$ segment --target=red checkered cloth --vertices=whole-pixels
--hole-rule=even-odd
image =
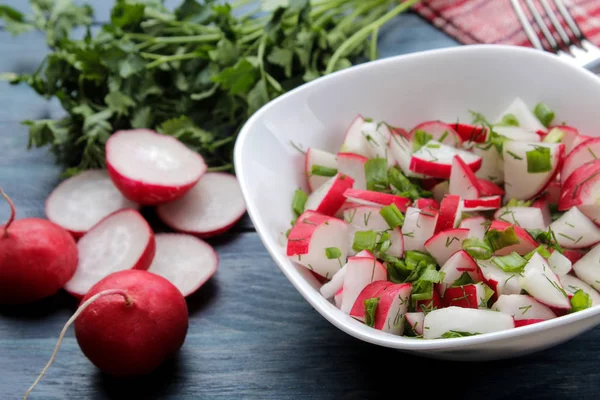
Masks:
[[[415,7],[416,11],[435,26],[464,44],[486,43],[491,44],[505,44],[525,46],[531,46],[513,9],[509,0],[422,0]],[[600,0],[562,0],[568,9],[580,28],[589,40],[600,47]],[[524,0],[520,1],[534,28],[540,33],[529,11]],[[546,15],[539,0],[533,0],[542,15]],[[550,21],[546,19],[547,25],[551,26]],[[554,7],[553,1],[548,2]],[[556,32],[551,29],[557,38]],[[564,21],[560,19],[565,27]]]

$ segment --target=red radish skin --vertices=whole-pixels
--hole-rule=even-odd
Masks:
[[[573,265],[575,263],[579,260],[587,253],[583,250],[579,250],[563,249],[563,255],[570,260]]]
[[[577,207],[590,219],[598,226],[600,223],[600,160],[596,160],[582,165],[576,169],[564,183],[558,206],[558,210],[565,211],[573,207]]]
[[[443,298],[443,303],[444,307],[449,307],[453,306],[465,308],[487,308],[487,303],[484,302],[485,298],[485,286],[481,283],[476,284],[468,284],[463,286],[446,288]]]
[[[461,211],[468,212],[479,211],[494,210],[501,207],[502,202],[502,198],[498,195],[493,196],[482,197],[475,199],[465,199],[461,202],[463,210]]]
[[[462,274],[466,272],[473,282],[477,283],[483,281],[483,277],[480,272],[477,264],[471,256],[463,250],[459,250],[452,255],[441,267],[440,271],[444,273],[444,277],[442,282],[436,285],[436,288],[440,295],[443,296],[447,288],[454,284],[461,276]]]
[[[64,289],[72,295],[78,298],[85,296],[93,285],[112,273],[118,271],[132,269],[147,270],[150,266],[155,255],[156,245],[153,231],[141,214],[134,210],[128,209],[115,212],[102,220],[80,239],[77,245],[79,256],[76,272],[64,285]]]
[[[439,210],[440,206],[439,202],[433,199],[427,198],[420,198],[414,201],[414,208],[418,208],[422,210]]]
[[[9,219],[6,224],[0,226],[0,304],[21,304],[30,303],[50,296],[58,292],[73,275],[77,267],[78,257],[77,246],[72,236],[65,230],[59,226],[49,221],[35,218],[28,218],[15,220],[16,212],[15,206],[8,196],[0,188],[0,195],[4,197],[9,204],[11,211]]]
[[[312,210],[326,215],[333,216],[337,213],[346,200],[344,194],[346,190],[352,188],[354,181],[351,177],[339,173],[332,177],[318,189],[310,194],[306,202],[305,209],[308,210]]]
[[[515,320],[515,328],[534,324],[545,321],[546,320],[540,319],[526,319],[524,320]]]
[[[416,131],[419,130],[423,131],[431,135],[433,140],[439,141],[443,138],[442,143],[450,146],[457,147],[462,145],[463,140],[459,134],[455,131],[451,125],[438,121],[426,121],[414,127],[409,134],[409,136],[412,140]]]
[[[362,290],[356,299],[352,308],[349,315],[360,321],[364,322],[366,313],[364,301],[368,299],[375,298],[379,292],[389,286],[393,285],[393,282],[382,280],[380,281],[376,281],[369,284]]]
[[[440,209],[439,214],[435,228],[434,233],[437,233],[448,229],[452,229],[457,227],[460,218],[461,212],[461,200],[460,196],[456,195],[446,195],[440,204]]]
[[[345,190],[344,195],[347,201],[369,206],[385,206],[395,204],[401,212],[405,212],[407,208],[411,203],[411,199],[390,194],[366,190],[362,190],[349,188]]]
[[[462,139],[463,141],[468,142],[482,143],[486,142],[488,129],[481,126],[475,126],[470,124],[460,123],[456,123],[451,125],[452,127]]]
[[[400,284],[393,284],[380,289],[377,294],[380,299],[375,315],[374,324],[373,328],[396,335],[402,335],[404,332],[404,317],[408,308],[409,301],[412,285],[409,283],[404,283]]]
[[[538,247],[538,243],[532,238],[526,230],[518,226],[503,221],[493,220],[488,230],[494,230],[503,231],[508,228],[513,226],[517,239],[519,240],[519,244],[512,245],[499,249],[494,253],[501,256],[509,254],[513,251],[517,252],[520,255],[525,255]]]
[[[408,324],[416,336],[423,336],[423,325],[425,313],[421,312],[411,312],[405,314],[405,318]]]
[[[551,224],[552,220],[549,200],[550,195],[546,192],[535,200],[530,206],[540,209],[542,214],[542,221],[544,226],[546,227]]]
[[[562,190],[561,183],[559,179],[556,179],[551,182],[550,182],[545,191],[548,197],[547,199],[549,204],[553,204],[558,205],[558,204],[560,200]]]
[[[567,180],[574,171],[582,165],[598,159],[598,155],[600,155],[600,138],[595,138],[585,141],[574,148],[565,159],[560,172],[561,185],[564,186]]]
[[[308,186],[311,192],[315,190],[327,181],[329,177],[314,175],[311,173],[313,165],[318,165],[330,168],[337,169],[337,163],[335,155],[319,149],[313,148],[308,148],[305,158],[305,171]]]
[[[452,162],[451,173],[449,183],[449,193],[460,196],[463,199],[478,199],[481,195],[482,189],[477,178],[474,173],[459,156],[454,156]]]
[[[114,184],[125,197],[136,203],[144,205],[156,205],[169,202],[181,197],[193,187],[205,172],[207,168],[203,158],[197,153],[191,150],[174,137],[164,135],[146,129],[116,131],[106,142],[106,168]]]
[[[443,303],[442,299],[435,289],[432,294],[432,298],[427,300],[419,300],[415,302],[415,310],[421,312],[427,312],[438,309],[443,308]]]
[[[407,139],[410,139],[410,135],[409,134],[404,128],[398,127],[390,127],[392,134],[395,134],[400,135]]]
[[[181,198],[167,204],[161,205],[156,208],[157,215],[167,225],[176,231],[195,235],[202,238],[217,236],[231,229],[242,217],[246,211],[246,206],[237,179],[231,174],[219,172],[211,172],[205,174],[193,188]]]
[[[45,204],[45,214],[49,220],[67,230],[77,239],[88,231],[103,218],[118,210],[129,208],[139,209],[139,205],[125,198],[115,186],[105,170],[87,170],[65,180],[58,185],[47,198]]]
[[[478,182],[481,197],[493,196],[497,195],[501,196],[505,193],[503,189],[499,186],[489,180],[480,178],[479,177]]]
[[[387,270],[380,262],[370,257],[349,257],[344,278],[343,289],[343,296],[340,308],[344,313],[349,314],[355,303],[356,299],[364,288],[371,283],[377,281],[386,281],[387,275]]]
[[[451,152],[447,150],[454,148],[442,145],[447,153],[443,159],[426,153],[426,151],[432,152],[425,145],[412,155],[409,167],[412,172],[435,178],[446,179],[450,179],[452,164],[452,157],[457,154],[461,157],[472,171],[476,172],[481,167],[482,161],[481,157],[463,150],[455,149]]]
[[[413,178],[425,178],[425,176],[411,171],[410,166],[413,149],[413,144],[411,140],[399,134],[392,134],[392,136],[388,148],[388,152],[397,163],[405,176]]]

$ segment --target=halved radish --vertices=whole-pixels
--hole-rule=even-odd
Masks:
[[[560,140],[561,143],[565,144],[565,154],[569,154],[574,147],[576,140],[580,135],[576,128],[564,125],[558,126],[551,126],[547,129],[549,129],[549,134],[556,130],[558,131],[558,136],[562,136]]]
[[[462,249],[462,242],[469,237],[469,230],[467,229],[454,228],[441,231],[434,235],[424,243],[424,245],[429,254],[433,256],[439,265],[444,265],[453,254]]]
[[[476,216],[462,219],[460,223],[459,228],[465,229],[469,229],[469,237],[473,237],[483,239],[485,235],[487,228],[491,223],[488,219],[483,216]]]
[[[495,254],[500,256],[509,254],[514,251],[520,255],[525,255],[538,247],[538,243],[532,238],[526,230],[522,228],[503,221],[493,220],[488,231],[496,230],[502,232],[508,228],[513,227],[516,236],[520,243],[504,247],[496,251]]]
[[[330,216],[334,216],[345,202],[347,198],[343,195],[345,191],[353,186],[354,180],[350,177],[340,173],[337,173],[336,175],[328,179],[328,181],[322,185],[316,190],[309,195],[305,205],[305,210],[312,210]]]
[[[232,174],[216,172],[211,172],[205,174],[193,188],[181,198],[169,203],[161,205],[156,208],[157,215],[166,224],[175,230],[180,232],[194,234],[200,237],[211,237],[222,233],[233,227],[246,212],[246,206],[237,179]]]
[[[573,295],[579,290],[581,290],[589,295],[592,301],[592,306],[600,305],[600,293],[593,288],[589,285],[578,278],[574,276],[570,275],[566,275],[559,278],[562,286],[568,294]]]
[[[380,213],[381,208],[372,206],[358,206],[354,208],[346,210],[343,215],[343,219],[349,224],[348,236],[349,242],[348,251],[348,255],[354,255],[354,250],[352,249],[355,233],[358,231],[367,231],[371,230],[378,233],[388,232],[391,244],[386,253],[395,257],[402,257],[404,250],[404,240],[399,226],[392,230]]]
[[[481,282],[483,278],[476,262],[470,255],[463,250],[459,250],[450,257],[443,265],[440,270],[444,275],[443,281],[437,285],[438,292],[443,296],[447,288],[453,285],[464,273],[468,274],[470,278],[474,283]]]
[[[459,134],[448,124],[438,121],[427,121],[415,126],[410,132],[408,137],[413,138],[416,131],[422,131],[431,135],[432,139],[439,142],[450,146],[457,147],[462,145],[463,140]]]
[[[342,289],[343,285],[344,278],[346,271],[346,263],[342,268],[338,270],[328,282],[324,283],[319,290],[322,296],[328,299],[334,297],[337,292]]]
[[[533,131],[529,131],[524,129],[520,127],[506,126],[498,126],[493,128],[494,132],[511,140],[511,141],[526,142],[532,143],[533,142],[540,142],[540,138],[538,134]]]
[[[455,123],[450,125],[457,133],[463,141],[467,142],[482,143],[486,142],[487,138],[488,129],[481,126],[477,126],[469,124],[463,123]]]
[[[358,154],[350,153],[337,153],[337,171],[350,177],[354,180],[353,189],[366,190],[366,185],[365,164],[369,159]]]
[[[409,326],[416,335],[421,336],[423,335],[423,326],[425,315],[423,312],[410,312],[405,314],[405,319]]]
[[[148,271],[164,277],[179,289],[183,296],[186,297],[198,290],[206,281],[212,277],[217,270],[219,262],[218,255],[211,245],[191,235],[171,233],[161,233],[155,235],[156,245],[156,254]]]
[[[367,157],[369,156],[367,144],[367,141],[365,137],[362,132],[363,126],[365,122],[364,118],[359,114],[353,121],[348,128],[345,134],[344,141],[340,151],[343,152],[353,153],[361,155]]]
[[[516,321],[533,319],[538,320],[546,320],[555,318],[556,314],[547,306],[537,301],[532,297],[528,295],[515,294],[505,295],[498,296],[498,300],[492,305],[491,309],[511,315]]]
[[[286,253],[290,259],[324,277],[330,279],[342,267],[342,263],[346,258],[348,251],[348,234],[349,228],[345,221],[308,210],[303,213],[289,232]],[[338,249],[340,257],[329,257],[328,248]]]
[[[582,165],[575,170],[564,183],[558,206],[558,210],[567,210],[572,207],[576,207],[596,224],[600,224],[600,160],[595,160]]]
[[[425,315],[424,322],[424,339],[431,339],[441,338],[446,333],[457,332],[475,334],[482,334],[510,329],[514,328],[514,319],[509,315],[490,310],[465,308],[453,306],[432,311]]]
[[[533,143],[510,141],[505,143],[503,152],[504,162],[506,198],[510,199],[514,198],[516,199],[527,200],[542,192],[553,179],[559,171],[564,154],[564,144]]]
[[[374,328],[381,331],[401,336],[404,332],[404,317],[408,308],[412,285],[409,283],[403,283],[399,284],[393,284],[381,289],[376,296],[380,298],[375,315]]]
[[[497,210],[494,214],[494,218],[526,229],[538,229],[545,230],[544,220],[542,210],[538,208],[532,207],[506,206]]]
[[[504,182],[503,161],[496,147],[489,143],[479,144],[472,147],[471,151],[482,159],[481,167],[475,172],[476,176],[481,179],[485,179],[497,184]]]
[[[570,260],[572,264],[573,264],[582,258],[587,252],[586,250],[580,250],[574,249],[576,250],[568,249],[563,249],[563,254],[566,258]]]
[[[449,181],[449,193],[460,196],[464,199],[478,199],[481,195],[482,189],[477,178],[474,173],[459,156],[454,156],[452,162],[451,173]]]
[[[480,282],[479,283],[447,288],[444,293],[443,299],[444,307],[449,307],[453,306],[467,308],[487,308],[487,301],[489,298],[488,293],[491,289],[487,287],[484,283]]]
[[[449,194],[449,180],[445,180],[435,185],[431,190],[433,197],[437,202],[441,202],[445,195]]]
[[[411,141],[402,135],[397,134],[393,134],[389,144],[389,153],[397,163],[405,176],[415,178],[423,178],[426,176],[411,171],[410,167],[413,149],[413,145]]]
[[[348,257],[347,270],[344,277],[342,302],[340,308],[344,313],[349,314],[357,298],[363,289],[372,282],[379,281],[385,281],[387,278],[387,270],[382,264],[375,259],[368,257]]]
[[[536,198],[536,200],[531,204],[531,208],[532,207],[540,209],[542,216],[542,223],[544,227],[549,226],[552,222],[552,217],[550,209],[549,195],[547,192],[542,195]],[[541,228],[544,229],[546,228]]]
[[[45,204],[45,213],[48,219],[71,233],[75,238],[79,238],[102,219],[112,213],[125,208],[139,209],[139,205],[125,198],[113,183],[105,170],[87,170],[67,179],[59,184],[48,197]]]
[[[462,211],[461,200],[460,196],[449,194],[444,197],[440,204],[439,217],[437,218],[437,222],[435,226],[434,233],[437,233],[446,230],[456,228],[460,221]]]
[[[600,242],[600,228],[597,226],[575,206],[567,211],[550,225],[550,229],[553,231],[560,246],[571,249],[576,249],[588,247]]]
[[[462,211],[465,212],[472,212],[479,211],[494,210],[500,207],[502,203],[501,195],[496,195],[494,196],[482,197],[475,199],[466,199],[461,201]]]
[[[322,167],[332,170],[337,170],[338,166],[336,158],[336,155],[316,148],[308,148],[305,161],[305,172],[307,179],[309,188],[311,192],[317,189],[326,182],[332,176],[329,174],[323,175],[313,174],[313,166]]]
[[[521,98],[517,97],[507,107],[495,120],[497,123],[502,121],[502,117],[508,114],[512,114],[518,122],[520,127],[532,132],[541,131],[546,131],[546,127],[538,120],[536,116]]]
[[[547,260],[550,267],[556,275],[560,278],[568,274],[572,269],[572,262],[565,256],[558,251],[557,250],[553,250],[550,256]]]
[[[473,153],[446,145],[433,140],[430,140],[427,144],[423,146],[412,155],[409,167],[412,172],[436,178],[449,179],[451,174],[453,156],[459,156],[472,171],[477,171],[481,166],[482,161],[481,157]]]
[[[594,138],[585,141],[574,148],[565,159],[560,172],[561,185],[564,186],[566,181],[575,170],[584,164],[598,159],[598,155],[600,155],[600,138]]]
[[[491,181],[487,179],[478,178],[478,184],[480,191],[480,196],[484,197],[498,195],[502,196],[505,192],[502,188]]]
[[[523,289],[541,303],[558,310],[562,309],[566,310],[571,308],[571,304],[568,297],[557,276],[551,269],[545,259],[538,253],[534,253],[526,265],[521,277],[519,277],[519,281]]]
[[[583,281],[594,288],[595,290],[600,292],[600,269],[598,266],[598,261],[600,258],[600,245],[596,245],[585,255],[573,265],[573,270],[576,276]]]
[[[116,131],[106,142],[106,167],[109,175],[115,185],[124,196],[134,202],[145,205],[155,205],[165,203],[180,198],[194,186],[205,172],[207,167],[202,157],[197,153],[191,150],[174,137],[164,135],[146,129]]]
[[[495,295],[491,299],[496,300],[498,296],[505,294],[520,294],[522,289],[519,280],[519,273],[509,273],[504,271],[495,264],[492,259],[488,260],[477,260],[478,267],[484,281],[491,289],[495,291]]]
[[[378,293],[382,290],[389,286],[393,285],[394,283],[389,281],[383,280],[379,280],[370,283],[361,290],[354,303],[350,311],[349,315],[354,318],[364,323],[366,313],[365,304],[365,300],[378,297]]]
[[[418,208],[425,211],[429,209],[434,210],[439,210],[440,206],[440,205],[436,200],[429,198],[420,198],[414,201],[414,207]]]
[[[361,190],[349,188],[344,191],[343,194],[348,201],[363,205],[372,206],[378,206],[380,207],[395,204],[401,212],[405,212],[407,208],[411,203],[411,199],[386,193],[384,193],[366,190]]]
[[[404,243],[404,250],[413,250],[426,251],[424,244],[433,234],[438,216],[436,211],[423,211],[409,206],[405,214],[405,220],[402,228],[402,232]]]
[[[156,244],[153,231],[141,214],[137,210],[125,209],[113,213],[103,219],[91,228],[77,243],[79,256],[77,268],[74,274],[64,287],[67,292],[79,298],[85,296],[89,289],[102,279],[114,272],[130,269],[136,269],[147,270],[150,266],[155,255]]]

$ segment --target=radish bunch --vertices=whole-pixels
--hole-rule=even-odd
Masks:
[[[299,189],[293,194],[292,207],[295,218],[285,236],[286,254],[292,261],[309,269],[322,284],[319,292],[343,312],[375,329],[398,335],[414,336],[430,339],[461,337],[515,328],[555,318],[600,304],[600,162],[600,140],[581,134],[573,126],[553,125],[554,112],[542,102],[530,108],[521,98],[516,98],[490,122],[481,114],[473,113],[473,123],[422,122],[409,131],[358,115],[349,125],[341,147],[336,153],[310,147],[306,153],[305,171],[309,193]]]

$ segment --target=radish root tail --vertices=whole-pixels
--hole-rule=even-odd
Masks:
[[[15,206],[13,202],[7,194],[0,187],[0,195],[5,198],[5,199],[8,203],[10,208],[10,215],[8,220],[5,225],[4,230],[4,232],[5,236],[8,232],[8,229],[14,220],[16,215],[16,210]]]
[[[80,306],[64,326],[59,336],[59,338],[52,354],[48,362],[30,388],[28,389],[22,399],[26,400],[31,392],[40,381],[51,365],[55,358],[66,333],[69,327],[88,306],[101,297],[109,295],[120,295],[124,297],[126,306],[131,305],[133,301],[129,295],[124,290],[118,289],[109,289],[98,293],[91,297]],[[0,188],[0,193],[4,194]]]

